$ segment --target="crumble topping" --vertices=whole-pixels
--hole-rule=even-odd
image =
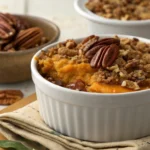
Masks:
[[[131,39],[127,38],[121,38],[117,36],[113,38],[97,38],[97,36],[91,36],[78,43],[74,40],[68,40],[63,43],[59,43],[56,47],[51,48],[47,51],[42,51],[41,55],[37,59],[38,63],[37,63],[40,74],[49,81],[55,84],[68,88],[75,90],[92,92],[95,91],[101,92],[98,90],[92,90],[95,88],[100,88],[96,85],[112,85],[110,86],[116,85],[127,89],[131,91],[141,90],[150,87],[150,44],[142,42],[135,38]],[[90,63],[94,58],[95,64],[100,63],[94,66]],[[107,65],[103,66],[103,60]],[[98,40],[94,42],[93,38]],[[88,48],[85,52],[86,45]],[[114,47],[111,45],[116,45]],[[86,55],[88,52],[88,56]]]
[[[112,19],[127,20],[145,20],[150,19],[150,1],[148,0],[87,0],[89,1],[85,4],[88,9],[94,13],[98,15],[103,17]]]

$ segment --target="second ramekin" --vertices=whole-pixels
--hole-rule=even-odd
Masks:
[[[150,38],[150,20],[131,21],[124,21],[113,19],[109,19],[102,17],[99,16],[89,11],[85,6],[85,3],[89,0],[74,0],[74,6],[77,12],[81,15],[88,20],[89,29],[90,33],[95,34],[119,34],[130,35],[139,36],[141,37]]]
[[[37,69],[37,62],[35,58],[39,56],[41,51],[40,51],[35,54],[32,60],[31,65],[32,74],[32,78],[35,84],[37,97],[39,103],[40,113],[46,124],[58,132],[76,138],[89,141],[101,142],[129,140],[139,138],[150,135],[150,90],[145,90],[136,92],[117,94],[109,94],[95,93],[81,92],[68,89],[61,87],[49,82],[40,75]],[[57,42],[44,48],[45,51],[50,48],[56,46]],[[137,37],[141,41],[150,43],[150,40],[145,39]],[[98,35],[102,38],[107,37],[111,37],[114,35]],[[118,36],[123,37],[133,38],[134,37],[128,36]],[[76,41],[80,41],[83,39],[79,39]]]

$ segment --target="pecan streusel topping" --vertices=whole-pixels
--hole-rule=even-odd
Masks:
[[[94,35],[88,37],[79,43],[73,40],[68,40],[63,43],[59,43],[56,47],[50,48],[47,52],[43,51],[37,60],[38,62],[38,69],[41,75],[49,81],[55,84],[68,88],[75,90],[91,92],[109,92],[111,91],[115,93],[120,92],[128,92],[132,91],[145,89],[150,87],[150,44],[142,42],[135,38],[131,39],[127,38],[121,38],[117,36],[113,38],[100,38]],[[115,89],[110,91],[109,88]]]
[[[145,20],[150,19],[150,1],[148,0],[88,0],[87,4],[86,2],[86,7],[91,11],[96,14],[103,17],[111,19],[128,20]]]

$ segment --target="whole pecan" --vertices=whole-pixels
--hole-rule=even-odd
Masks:
[[[43,32],[40,28],[36,27],[32,27],[34,28],[30,28],[25,30],[20,31],[17,36],[13,44],[14,47],[19,50],[22,49],[26,49],[34,47],[39,43],[43,35]]]
[[[4,21],[0,21],[0,38],[3,39],[7,39],[11,37],[15,34],[15,30],[6,22]]]
[[[1,90],[0,93],[0,105],[7,105],[12,104],[18,101],[23,98],[23,93],[19,90]]]

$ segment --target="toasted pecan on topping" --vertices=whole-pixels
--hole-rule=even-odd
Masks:
[[[98,15],[106,18],[122,20],[145,20],[150,19],[150,1],[148,0],[88,0],[88,1],[85,5],[90,11]]]
[[[139,85],[135,82],[128,80],[126,80],[122,82],[121,86],[129,88],[129,89],[138,90],[140,89]]]
[[[93,35],[88,37],[84,40],[83,41],[81,44],[82,44],[81,50],[85,53],[86,52],[91,48],[92,48],[92,46],[100,39],[98,38],[100,37],[96,36]]]

